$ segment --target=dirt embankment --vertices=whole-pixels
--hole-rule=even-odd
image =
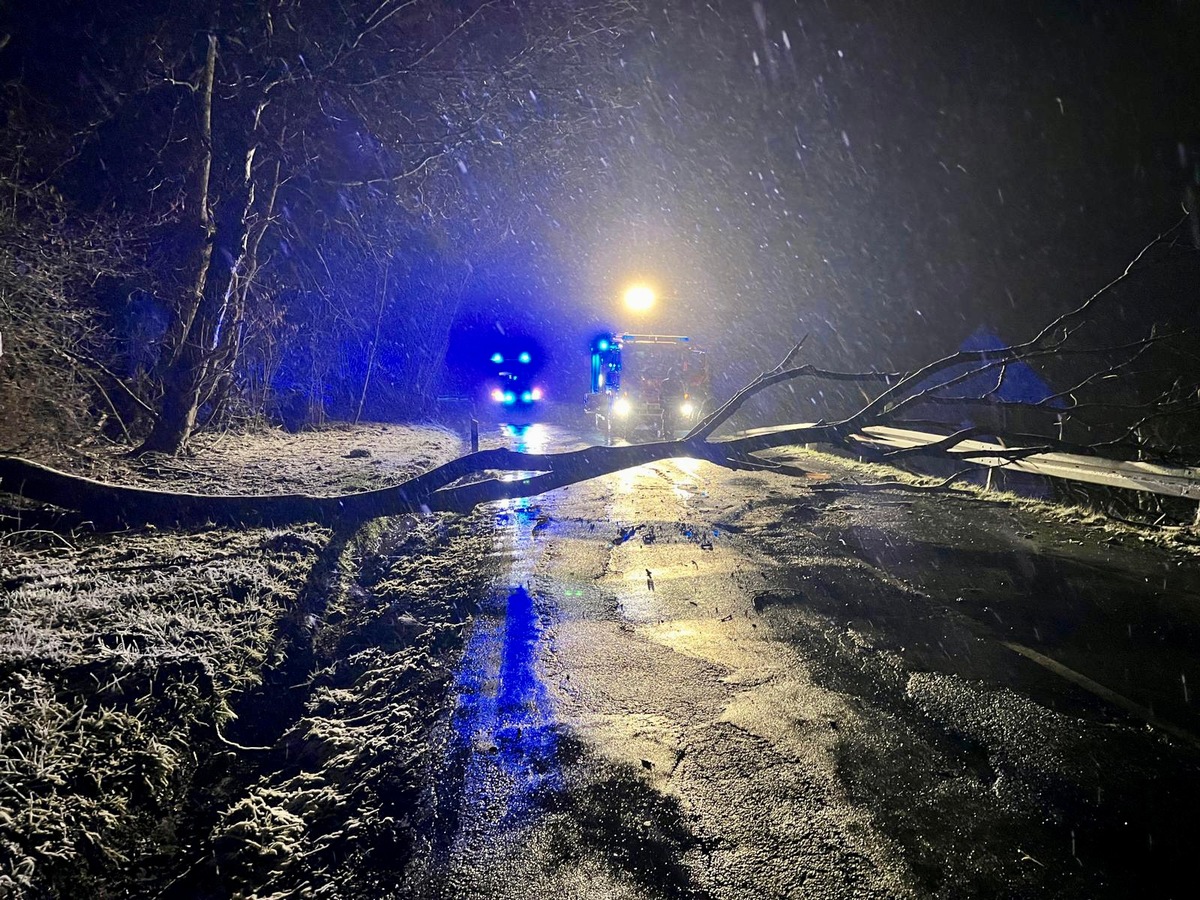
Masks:
[[[428,726],[439,708],[464,619],[485,589],[491,532],[466,518],[382,520],[355,534],[333,534],[317,527],[96,534],[83,523],[16,505],[0,509],[0,896],[300,896],[335,882],[344,896],[367,891],[374,874],[404,861]],[[459,439],[437,428],[377,427],[303,435],[272,433],[216,439],[195,458],[132,462],[102,453],[72,466],[93,475],[208,492],[302,491],[331,493],[390,485],[459,454]]]

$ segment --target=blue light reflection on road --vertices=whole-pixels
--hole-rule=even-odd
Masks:
[[[451,724],[448,766],[459,771],[457,799],[446,798],[459,811],[458,834],[447,834],[442,849],[460,853],[481,842],[494,841],[505,831],[522,828],[534,819],[542,797],[563,787],[557,756],[558,734],[551,698],[540,672],[539,659],[544,625],[537,599],[527,586],[536,566],[538,544],[533,533],[541,509],[525,498],[501,503],[497,512],[497,549],[508,558],[507,587],[497,591],[483,603],[473,625],[455,684],[457,701]],[[519,451],[527,449],[525,439],[534,428],[511,434]]]
[[[541,783],[558,774],[553,767],[556,734],[550,698],[538,668],[541,621],[533,597],[522,583],[511,590],[506,602],[494,714],[494,721],[490,723],[501,768],[515,785],[524,785],[527,792],[545,786]],[[536,523],[539,508],[523,498],[512,502],[511,507],[516,516],[513,569],[525,576],[532,568],[533,544],[531,530]],[[517,452],[540,452],[544,450],[544,429],[537,425],[511,429]]]
[[[541,626],[533,598],[524,586],[517,586],[504,601],[503,615],[477,627],[469,641],[456,684],[458,700],[453,722],[453,753],[466,761],[462,803],[474,807],[495,807],[499,801],[507,806],[508,816],[528,814],[539,792],[559,786],[555,757],[558,734],[549,697],[537,667]]]

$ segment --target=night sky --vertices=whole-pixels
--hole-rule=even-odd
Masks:
[[[1078,302],[1118,273],[1145,243],[1179,219],[1184,192],[1200,157],[1200,6],[1180,2],[803,2],[672,3],[628,42],[621,63],[638,99],[616,127],[571,157],[578,170],[550,173],[555,188],[527,183],[541,217],[480,271],[468,315],[585,340],[588,330],[603,325],[693,333],[710,345],[732,383],[776,362],[793,340],[809,333],[808,359],[836,367],[912,367],[955,348],[981,326],[1011,341]],[[615,302],[623,285],[638,277],[654,283],[665,297],[656,321],[632,323]],[[1121,299],[1169,317],[1180,313],[1156,298]]]
[[[1012,342],[1078,302],[1119,273],[1143,245],[1179,219],[1186,190],[1200,185],[1200,4],[1178,0],[1087,2],[1083,0],[789,0],[667,0],[642,8],[600,59],[550,73],[542,98],[531,90],[465,154],[448,153],[438,174],[448,199],[425,243],[454,245],[448,262],[470,273],[456,334],[503,330],[544,346],[555,396],[573,400],[584,391],[588,338],[603,328],[692,334],[713,350],[722,394],[773,363],[806,334],[806,360],[838,369],[910,369],[953,350],[982,330]],[[51,107],[85,106],[105,97],[106,83],[79,61],[99,48],[112,57],[138,28],[110,33],[63,13],[60,6],[27,4],[6,26],[19,34],[0,58],[0,77],[19,78]],[[404,118],[422,110],[421,98],[398,96],[380,119],[331,106],[324,120],[302,126],[351,148],[344,161],[397,165],[381,147],[404,140]],[[1196,322],[1196,299],[1170,280],[1131,286],[1104,311],[1111,331],[1125,335],[1152,318]],[[192,145],[149,128],[153,140],[125,141],[122,164],[143,177],[154,168],[137,153],[189,152]],[[635,321],[619,309],[619,293],[635,279],[650,282],[663,298],[654,317]],[[79,156],[87,185],[124,183],[100,139]],[[471,65],[474,39],[486,72],[496,28],[482,24],[444,64]],[[539,120],[546,125],[537,154],[508,136]],[[327,189],[320,200],[337,214],[363,199]],[[201,24],[179,26],[181,43],[202,32],[203,6],[180,5]],[[416,264],[396,267],[411,274],[410,299],[431,292]],[[78,202],[89,200],[64,164],[60,187]],[[530,10],[497,3],[492,11],[519,22]],[[508,218],[512,223],[503,239],[481,232]],[[337,241],[318,233],[309,242],[335,254]],[[128,115],[120,127],[140,136],[142,121]],[[134,1],[108,9],[142,15]],[[380,210],[395,199],[379,195],[369,201]],[[175,121],[151,105],[140,112]],[[127,133],[108,130],[112,148]],[[160,158],[164,178],[179,174]]]

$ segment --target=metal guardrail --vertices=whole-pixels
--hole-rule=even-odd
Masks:
[[[999,444],[975,440],[963,440],[954,449],[995,454],[970,458],[964,461],[989,468],[997,468],[1114,487],[1135,490],[1200,501],[1200,469],[1189,467],[1169,467],[1146,462],[1109,460],[1099,457],[1054,452],[1034,454],[1016,461],[1005,455],[1009,450]],[[871,426],[864,429],[861,436],[873,445],[895,449],[905,449],[933,443],[942,440],[943,436],[885,426]]]
[[[1147,462],[1110,460],[1099,457],[1055,452],[1034,454],[1019,460],[1010,458],[1011,449],[996,443],[974,440],[963,440],[955,448],[988,454],[962,461],[985,468],[1018,471],[1045,476],[1200,501],[1200,468],[1165,466]],[[856,436],[882,449],[905,449],[932,444],[946,436],[887,426],[869,426]],[[792,425],[745,430],[742,435],[765,434],[805,425]],[[1200,506],[1197,507],[1196,525],[1200,528]]]

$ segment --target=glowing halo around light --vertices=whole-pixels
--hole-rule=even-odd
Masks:
[[[648,311],[654,304],[655,300],[654,291],[646,285],[638,284],[627,289],[624,295],[624,303],[629,310],[640,313]]]

